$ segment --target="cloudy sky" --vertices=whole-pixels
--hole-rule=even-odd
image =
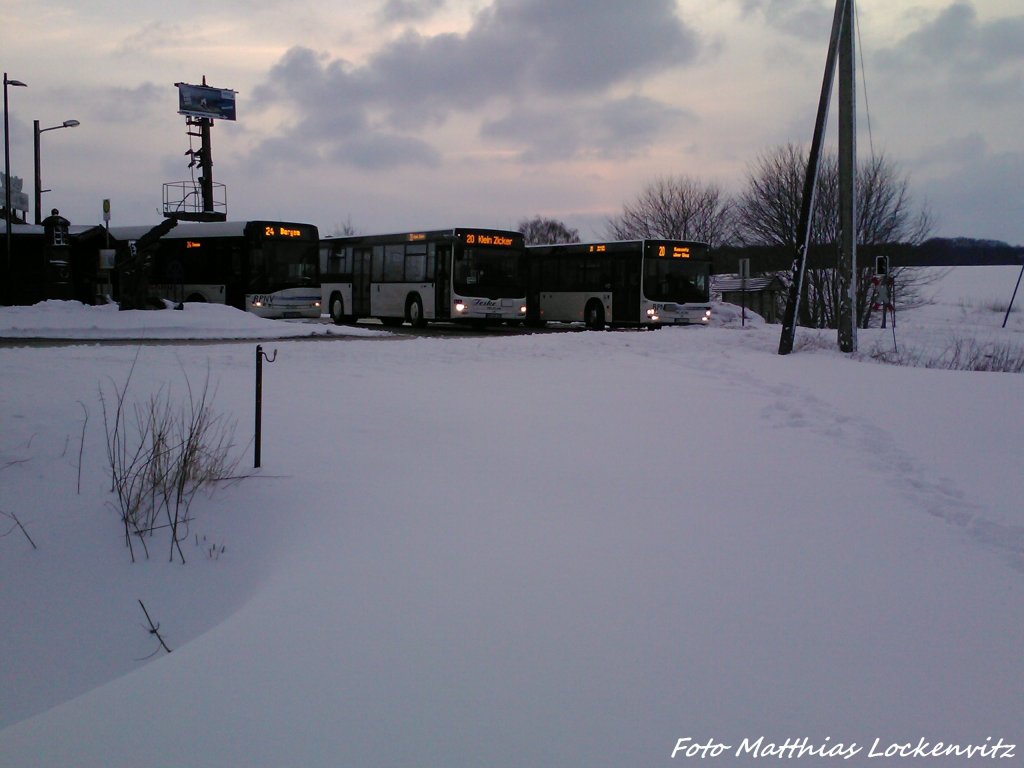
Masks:
[[[601,238],[605,220],[659,175],[688,174],[738,192],[756,155],[785,142],[809,142],[834,8],[833,0],[291,0],[159,0],[0,0],[3,23],[2,68],[29,88],[9,88],[12,170],[32,195],[34,119],[44,128],[77,118],[81,126],[42,134],[43,210],[56,207],[75,224],[99,223],[103,198],[112,200],[113,224],[157,222],[164,183],[189,180],[187,130],[174,83],[201,83],[237,91],[237,122],[217,121],[212,132],[214,179],[226,185],[229,218],[276,218],[315,223],[329,234],[348,221],[360,232],[473,225],[508,227],[535,213],[562,219],[588,237]],[[937,234],[989,237],[1024,245],[1024,11],[1019,0],[860,0],[859,152],[886,152],[909,176],[916,201],[932,208]]]

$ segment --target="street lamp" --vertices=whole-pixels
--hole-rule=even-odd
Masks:
[[[3,80],[4,92],[4,138],[5,160],[5,208],[6,258],[5,265],[7,274],[5,276],[5,287],[9,290],[9,278],[11,243],[11,184],[10,161],[9,122],[8,95],[8,86],[27,87],[26,83],[16,80],[11,80],[5,71]]]
[[[40,136],[43,132],[65,128],[70,128],[80,126],[80,121],[71,119],[73,120],[66,120],[60,125],[47,128],[40,128],[39,120],[34,120],[34,167],[35,177],[34,181],[35,195],[35,224],[42,224],[41,209],[41,196],[43,191],[50,191],[41,189],[40,154]]]

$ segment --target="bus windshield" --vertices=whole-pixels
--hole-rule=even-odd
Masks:
[[[525,287],[521,265],[521,253],[517,250],[498,248],[480,248],[466,247],[456,254],[453,278],[454,288],[459,294],[489,298],[514,297],[525,296]]]
[[[666,259],[646,258],[645,262],[644,291],[646,298],[652,301],[684,303],[693,302],[707,302],[709,298],[709,266],[705,263]]]
[[[250,291],[269,291],[286,288],[307,286],[317,282],[319,262],[318,245],[310,242],[292,242],[263,240],[261,249],[252,253]]]

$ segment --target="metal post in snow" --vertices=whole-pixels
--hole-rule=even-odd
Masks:
[[[742,257],[739,261],[739,271],[741,279],[742,318],[741,326],[745,328],[747,299],[746,295],[747,291],[747,281],[749,277],[749,266],[750,260]]]
[[[1018,277],[1011,299],[1003,320],[1002,327],[1005,328],[1014,303],[1015,298],[1020,285],[1022,276],[1024,276],[1024,266],[1022,266],[1021,272]]]
[[[259,468],[261,464],[261,436],[262,406],[262,372],[263,360],[266,359],[268,363],[272,363],[276,360],[277,350],[275,349],[272,355],[268,356],[264,353],[261,345],[256,346],[256,371],[255,394],[255,427],[254,450],[254,468]]]

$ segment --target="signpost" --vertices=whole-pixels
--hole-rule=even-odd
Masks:
[[[236,121],[236,90],[209,87],[204,76],[202,84],[175,83],[179,93],[179,114],[185,115],[189,136],[200,138],[200,148],[195,150],[190,139],[190,149],[184,153],[190,157],[189,169],[198,167],[200,174],[197,180],[193,175],[192,183],[181,182],[181,198],[174,201],[168,199],[169,192],[175,188],[175,184],[165,184],[164,215],[176,218],[203,221],[226,220],[226,210],[218,212],[213,178],[212,161],[211,129],[215,119]],[[190,189],[199,191],[202,203],[201,209],[187,210],[185,206],[191,194]]]
[[[747,282],[750,276],[750,258],[740,258],[738,268],[741,281],[741,303],[742,309],[741,322],[741,326],[745,327],[747,300],[746,302]]]

